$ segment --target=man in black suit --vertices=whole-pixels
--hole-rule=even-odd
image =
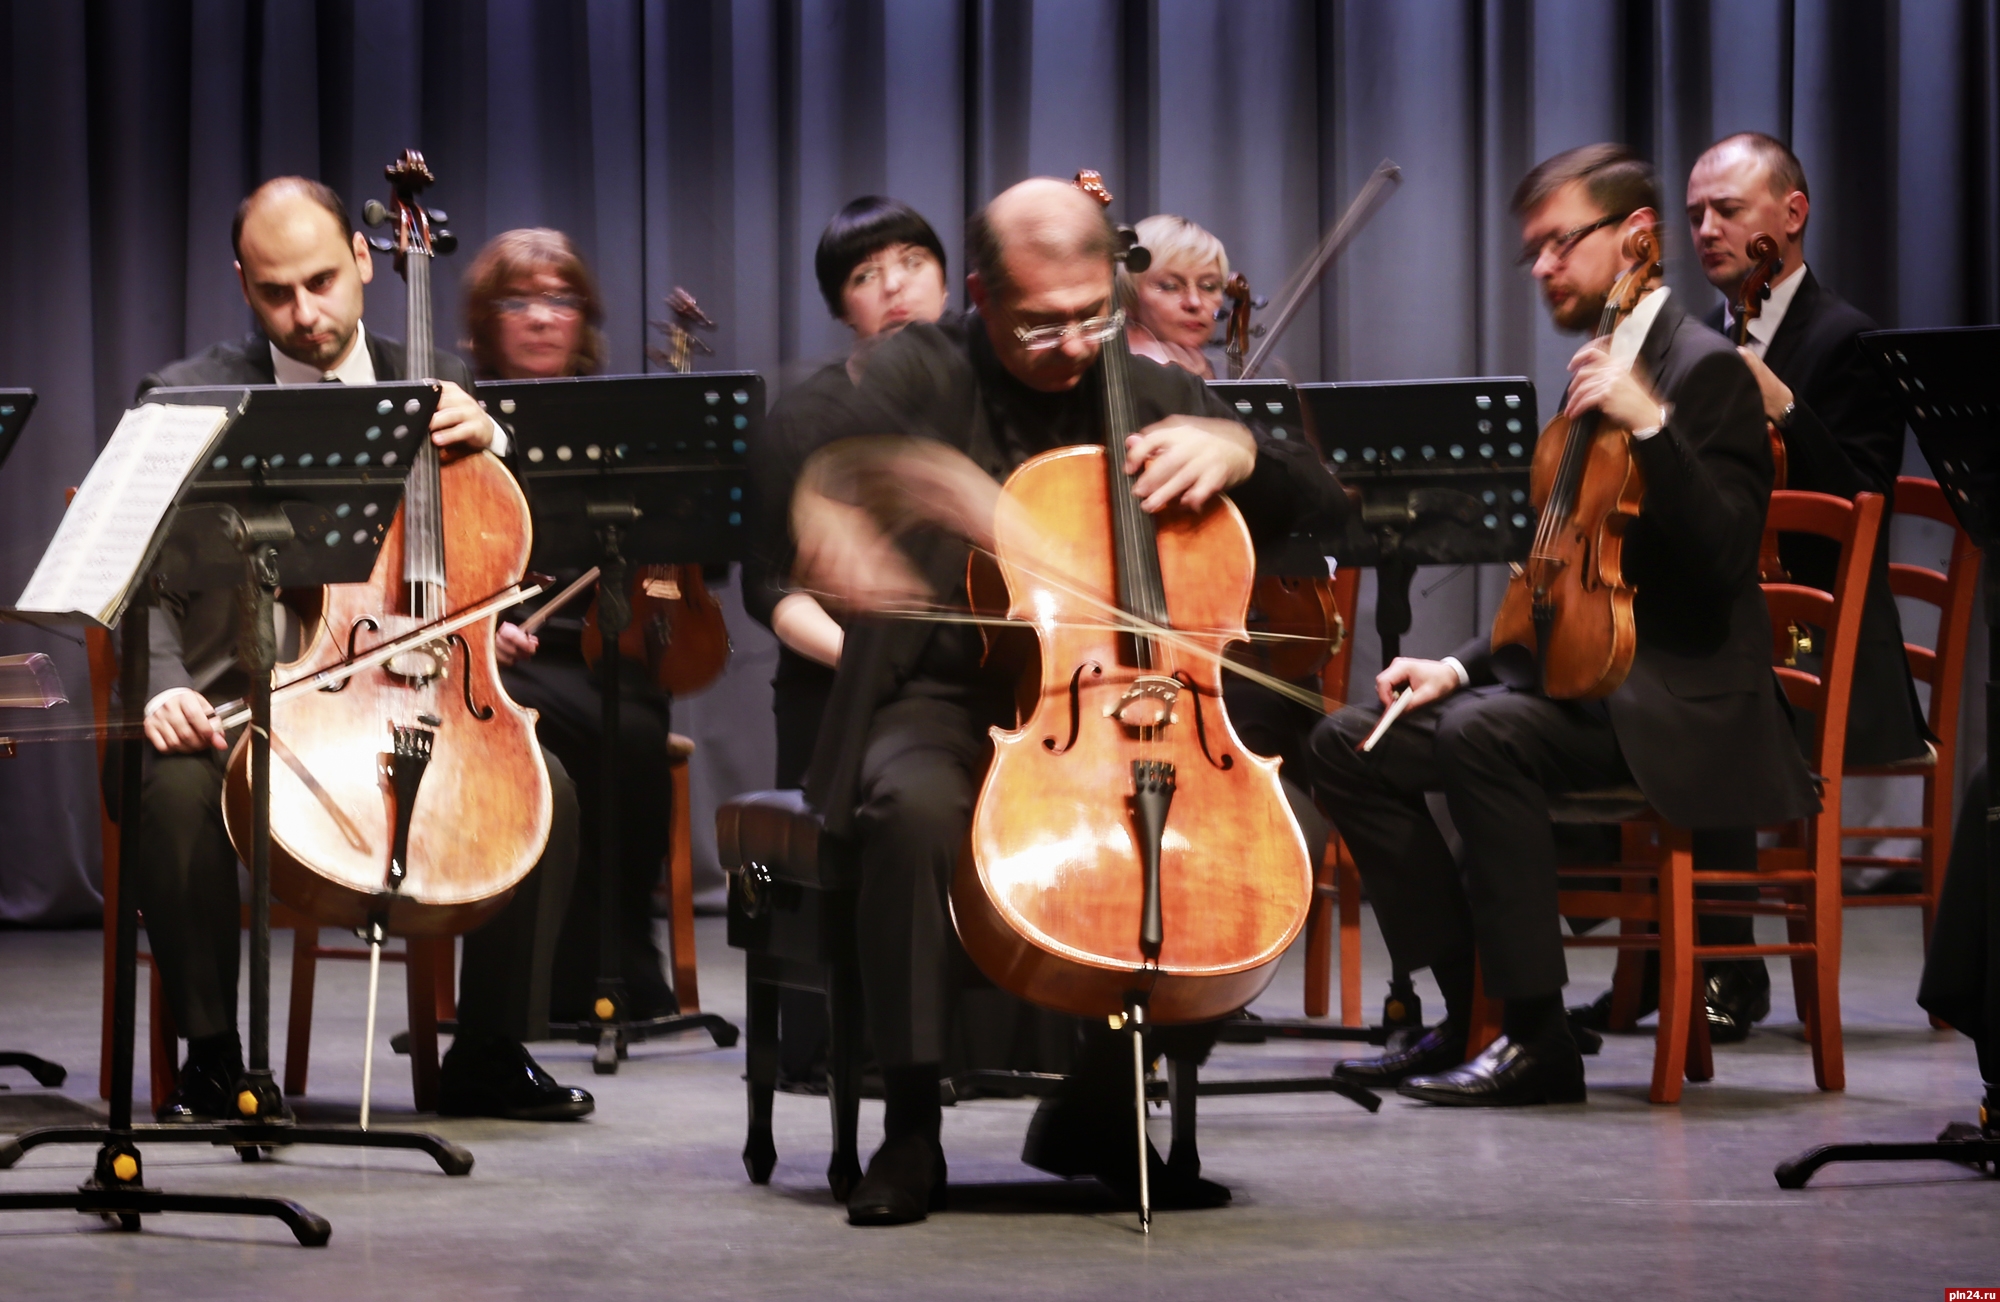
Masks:
[[[242,694],[248,683],[236,662],[236,594],[226,590],[165,593],[151,621],[150,690],[143,723],[148,746],[141,803],[145,851],[130,870],[171,1009],[190,1046],[178,1088],[159,1112],[161,1121],[205,1119],[227,1114],[242,1067],[236,1019],[240,934],[236,856],[223,826],[220,803],[229,737],[210,718],[211,701]],[[241,203],[232,233],[239,279],[260,328],[241,341],[223,343],[144,377],[138,393],[161,387],[392,381],[405,378],[403,345],[367,332],[362,324],[363,286],[373,278],[371,253],[333,190],[302,177],[268,181]],[[556,1084],[520,1043],[546,1018],[546,972],[575,865],[577,820],[574,789],[558,761],[545,753],[556,800],[548,850],[499,915],[466,938],[458,1011],[460,1029],[441,1067],[440,1112],[561,1120],[583,1116],[595,1106],[588,1092]],[[494,448],[499,431],[469,394],[470,378],[458,357],[440,351],[435,358],[444,393],[430,427],[434,442],[462,454]]]
[[[872,353],[860,385],[826,416],[826,437],[898,435],[889,466],[874,465],[901,511],[930,523],[897,541],[832,485],[826,468],[870,459],[831,445],[808,463],[792,501],[797,581],[808,590],[833,593],[858,613],[902,605],[921,592],[963,606],[968,537],[990,543],[999,481],[1033,454],[1102,439],[1100,346],[1116,333],[1112,230],[1098,205],[1071,185],[1041,177],[1008,189],[970,222],[968,292],[976,309],[961,321],[908,325]],[[850,847],[859,879],[857,933],[868,1028],[884,1074],[885,1139],[847,1205],[852,1224],[883,1225],[923,1219],[945,1192],[938,1095],[958,956],[947,896],[990,750],[988,727],[1013,723],[1015,677],[985,663],[980,630],[962,624],[856,617],[850,621],[805,788],[829,835]],[[1147,512],[1198,509],[1226,489],[1258,539],[1283,538],[1304,511],[1323,510],[1340,489],[1304,442],[1257,444],[1225,405],[1189,373],[1136,358],[1127,373],[1139,431],[1126,444],[1126,467]],[[1132,1125],[1129,1045],[1105,1035],[1085,1049],[1067,1096],[1039,1112],[1024,1160],[1063,1175],[1091,1174],[1134,1195],[1139,1144]],[[1229,1198],[1222,1187],[1170,1172],[1152,1155],[1155,1206],[1214,1205]]]
[[[1583,1101],[1583,1065],[1560,1000],[1567,977],[1556,905],[1556,849],[1547,806],[1551,794],[1637,785],[1661,815],[1706,837],[1742,841],[1744,829],[1809,813],[1818,803],[1771,668],[1768,618],[1756,566],[1772,468],[1755,380],[1725,340],[1690,317],[1662,286],[1654,264],[1641,299],[1608,339],[1591,340],[1574,355],[1564,409],[1573,418],[1592,410],[1629,433],[1647,492],[1624,547],[1624,572],[1636,589],[1637,652],[1625,683],[1601,702],[1554,701],[1539,693],[1532,661],[1476,638],[1442,661],[1397,658],[1376,679],[1383,707],[1406,688],[1413,706],[1367,755],[1355,749],[1379,720],[1381,707],[1347,707],[1314,730],[1309,771],[1319,798],[1355,856],[1393,954],[1405,969],[1431,968],[1446,998],[1447,1018],[1407,1050],[1341,1067],[1343,1076],[1438,1104],[1501,1105]],[[1558,328],[1591,331],[1630,257],[1629,236],[1660,221],[1653,171],[1622,145],[1593,145],[1558,154],[1531,171],[1514,194],[1525,251]],[[1475,950],[1487,993],[1506,1002],[1502,1039],[1463,1067]],[[1442,791],[1465,849],[1457,864],[1424,800]]]
[[[1803,260],[1803,240],[1811,209],[1806,176],[1797,158],[1780,140],[1748,131],[1721,139],[1702,154],[1691,171],[1685,203],[1692,239],[1707,279],[1726,299],[1705,317],[1709,325],[1736,337],[1736,305],[1752,265],[1745,250],[1756,233],[1769,234],[1777,244],[1783,262],[1738,351],[1757,380],[1766,417],[1783,433],[1788,465],[1785,487],[1851,498],[1866,490],[1892,499],[1903,456],[1904,420],[1886,381],[1862,353],[1858,335],[1877,328],[1871,319],[1821,285]],[[1845,755],[1849,766],[1926,762],[1931,741],[1905,652],[1899,614],[1888,583],[1889,531],[1884,528],[1874,556],[1856,655]],[[1741,1040],[1770,1010],[1770,976],[1762,958],[1706,963],[1705,990],[1711,1038],[1719,1042]],[[1788,535],[1780,540],[1780,559],[1796,581],[1830,590],[1835,582],[1839,549],[1827,539]],[[1703,944],[1747,944],[1755,941],[1751,917],[1702,916],[1697,923]],[[1586,1026],[1602,1030],[1609,1017],[1608,991],[1594,1005],[1574,1011]],[[1657,957],[1648,955],[1641,1012],[1656,1006]],[[1709,888],[1710,897],[1755,899],[1754,886]]]

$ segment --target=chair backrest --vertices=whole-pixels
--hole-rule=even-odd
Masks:
[[[1959,524],[1942,488],[1933,480],[1904,476],[1897,481],[1895,514],[1928,519],[1951,529],[1952,543],[1945,573],[1922,566],[1892,561],[1889,567],[1890,589],[1897,597],[1922,601],[1938,608],[1938,629],[1932,648],[1908,642],[1904,643],[1913,678],[1930,686],[1928,723],[1939,742],[1939,765],[1948,766],[1955,753],[1965,654],[1972,623],[1972,613],[1982,556],[1977,546]]]
[[[1807,757],[1814,771],[1828,779],[1828,802],[1836,801],[1838,780],[1842,770],[1853,667],[1866,588],[1884,507],[1882,494],[1861,493],[1851,502],[1834,495],[1782,489],[1771,494],[1766,526],[1780,533],[1804,533],[1831,539],[1841,548],[1834,586],[1830,592],[1792,582],[1763,584],[1772,624],[1776,671],[1791,704],[1814,713],[1819,723],[1813,753]],[[1815,674],[1797,665],[1797,629],[1808,626],[1819,629],[1820,672]]]
[[[1342,635],[1339,646],[1329,657],[1321,672],[1321,695],[1333,706],[1344,705],[1348,699],[1356,623],[1360,569],[1343,565],[1338,568],[1332,581],[1334,603],[1341,622]]]

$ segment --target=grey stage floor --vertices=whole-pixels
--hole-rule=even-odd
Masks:
[[[573,1125],[422,1120],[476,1152],[472,1176],[448,1180],[417,1156],[303,1148],[250,1168],[220,1150],[156,1147],[148,1152],[148,1183],[185,1191],[255,1191],[296,1197],[334,1223],[327,1249],[299,1249],[277,1222],[185,1216],[153,1217],[142,1235],[115,1234],[68,1212],[0,1216],[0,1296],[187,1298],[555,1297],[1440,1298],[1937,1299],[1946,1286],[2000,1286],[2000,1184],[1945,1165],[1833,1169],[1803,1193],[1778,1190],[1773,1163],[1809,1144],[1842,1138],[1929,1137],[1948,1119],[1969,1117],[1978,1084],[1968,1041],[1929,1030],[1911,1001],[1919,964],[1914,913],[1849,911],[1845,991],[1849,1091],[1817,1093],[1780,971],[1776,1025],[1717,1053],[1717,1078],[1669,1109],[1646,1104],[1650,1038],[1614,1037],[1590,1064],[1587,1106],[1498,1113],[1431,1110],[1393,1098],[1374,1116],[1332,1095],[1207,1099],[1202,1106],[1205,1169],[1238,1192],[1229,1210],[1160,1216],[1150,1240],[1137,1236],[1132,1219],[1047,1187],[969,1189],[974,1206],[899,1230],[854,1231],[824,1189],[827,1123],[823,1101],[780,1095],[776,1118],[781,1160],[771,1187],[751,1187],[742,1170],[742,1053],[695,1040],[639,1047],[617,1077],[592,1078],[582,1046],[543,1045],[542,1059],[564,1079],[597,1091],[597,1115]],[[31,1049],[69,1065],[69,1098],[95,1102],[99,953],[94,933],[0,933],[0,1047]],[[359,1094],[360,964],[327,964],[321,979],[310,1106],[318,1115],[351,1115]],[[944,1130],[955,1188],[1045,1180],[1016,1160],[1030,1104],[984,1100],[948,1110]],[[711,1009],[741,1015],[740,966],[715,919],[701,923],[702,987]],[[1324,1071],[1334,1054],[1325,1047],[1224,1047],[1216,1074]],[[88,1171],[89,1149],[41,1149],[0,1179],[0,1189],[66,1188]],[[385,1054],[391,1014],[375,1093],[383,1124],[409,1120],[406,1064]],[[1258,1009],[1295,1014],[1301,983],[1296,953]],[[1575,959],[1573,996],[1602,988],[1609,958],[1591,951]],[[9,1070],[0,1118],[32,1112],[27,1077]],[[1387,969],[1369,923],[1367,992],[1377,1000]],[[873,1146],[881,1105],[864,1105],[863,1142]],[[387,1009],[401,1004],[399,969],[390,968]],[[283,1009],[284,939],[275,1005]]]

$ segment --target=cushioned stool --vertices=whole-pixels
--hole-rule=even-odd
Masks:
[[[753,1183],[767,1184],[777,1159],[770,1122],[779,1066],[779,991],[785,987],[824,994],[828,1011],[827,1079],[833,1126],[833,1155],[826,1174],[834,1196],[843,1203],[861,1176],[857,1141],[863,1014],[854,936],[856,885],[843,856],[822,835],[821,819],[796,789],[749,793],[722,803],[717,810],[717,854],[728,875],[728,943],[746,954],[749,1128],[742,1160]]]

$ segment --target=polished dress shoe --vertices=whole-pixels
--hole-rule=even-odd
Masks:
[[[1389,1088],[1412,1076],[1436,1074],[1449,1070],[1465,1062],[1466,1036],[1465,1030],[1448,1018],[1426,1032],[1407,1047],[1374,1058],[1342,1061],[1334,1068],[1334,1078],[1346,1083],[1376,1089]]]
[[[539,1121],[578,1119],[594,1111],[594,1099],[587,1091],[558,1084],[517,1041],[495,1040],[474,1044],[456,1040],[441,1064],[438,1113],[447,1116],[480,1116]]]
[[[1449,1106],[1520,1106],[1551,1103],[1580,1103],[1586,1100],[1582,1060],[1574,1043],[1564,1034],[1533,1046],[1519,1045],[1502,1036],[1469,1063],[1438,1075],[1412,1077],[1402,1082],[1397,1093],[1420,1101]]]
[[[924,1221],[930,1212],[944,1209],[947,1184],[947,1165],[939,1142],[926,1133],[912,1132],[886,1139],[868,1163],[866,1173],[850,1195],[847,1203],[849,1224],[859,1226],[892,1226]]]
[[[155,1111],[156,1118],[160,1123],[185,1124],[238,1120],[234,1106],[235,1082],[242,1073],[240,1067],[200,1063],[191,1058],[180,1070],[175,1088]]]
[[[1768,1016],[1770,1011],[1770,979],[1767,967],[1759,961],[1708,964],[1704,992],[1709,1037],[1713,1043],[1736,1043],[1747,1039],[1753,1024]]]

